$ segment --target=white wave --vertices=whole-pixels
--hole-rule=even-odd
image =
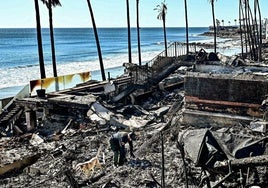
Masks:
[[[29,67],[6,68],[0,68],[0,89],[9,87],[22,86],[28,84],[32,80],[40,79],[40,71],[39,66],[31,66]],[[93,61],[78,62],[74,62],[61,64],[57,64],[57,70],[58,76],[63,75],[78,73],[88,71],[96,71],[100,70],[99,60],[97,59]],[[119,67],[123,65],[123,63],[128,62],[128,54],[119,55],[107,58],[108,57],[103,57],[104,69]],[[161,52],[158,51],[150,52],[142,52],[142,61],[148,61],[152,59]],[[45,69],[46,71],[46,77],[53,77],[53,70],[52,65],[46,65]],[[137,64],[138,60],[138,54],[132,54],[132,62]],[[91,79],[96,79],[95,77]]]

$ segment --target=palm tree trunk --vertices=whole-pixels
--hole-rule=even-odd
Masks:
[[[245,44],[246,58],[248,55],[248,39],[247,35],[248,37],[247,24],[245,10],[244,6],[243,8],[243,4],[242,0],[240,0],[241,2],[241,11],[243,23],[243,28],[244,38]]]
[[[127,18],[128,34],[128,53],[129,63],[132,63],[132,59],[131,48],[131,31],[130,20],[129,5],[129,0],[126,0],[127,14]]]
[[[254,0],[254,16],[253,20],[254,24],[254,36],[256,48],[258,52],[259,52],[258,50],[260,46],[259,42],[260,40],[259,41],[260,36],[259,33],[259,29],[257,19],[257,9],[256,0]],[[259,53],[256,53],[257,59],[257,60],[261,59],[259,57]]]
[[[257,8],[259,16],[259,32],[260,36],[259,41],[260,39],[259,44],[259,61],[262,61],[262,19],[261,14],[259,1],[257,0],[256,0]]]
[[[39,7],[38,0],[34,0],[35,4],[36,17],[37,31],[38,50],[39,56],[39,61],[40,71],[41,79],[46,78],[44,62],[43,54],[42,41],[41,26],[40,22],[40,18]]]
[[[249,20],[250,30],[251,28],[250,33],[250,35],[252,43],[252,45],[253,59],[256,61],[258,59],[256,51],[257,47],[256,40],[257,36],[256,38],[256,31],[255,26],[256,28],[252,12],[250,7],[248,3],[249,8],[248,6],[249,14]]]
[[[213,21],[214,35],[214,53],[216,53],[216,35],[217,37],[216,29],[215,18],[214,5],[214,1],[211,2],[212,10]]]
[[[136,0],[136,12],[137,16],[136,14],[137,18],[137,34],[138,42],[137,40],[138,44],[138,56],[139,66],[141,66],[141,49],[140,38],[140,34],[139,19],[139,0]]]
[[[251,19],[250,14],[251,16],[250,12],[251,13],[249,4],[249,0],[245,0],[246,6],[246,17],[248,32],[248,38],[250,50],[250,53],[251,59],[255,59],[255,54],[254,43],[252,33],[252,25],[250,21],[250,17]]]
[[[49,0],[49,17],[50,31],[51,47],[52,57],[53,73],[54,77],[57,77],[56,59],[55,50],[54,38],[53,23],[53,19],[52,4],[52,0]]]
[[[185,16],[186,30],[186,52],[188,56],[189,53],[189,34],[188,21],[187,6],[187,0],[184,0],[185,8]]]
[[[166,16],[164,13],[163,18],[163,22],[164,36],[165,50],[165,57],[167,57],[167,42],[166,29]]]
[[[87,0],[88,5],[90,13],[93,26],[94,33],[97,47],[99,59],[100,66],[102,78],[103,81],[107,80],[106,79],[104,67],[102,57],[101,49],[99,40],[96,26],[93,12],[92,7],[90,1],[91,0]]]
[[[247,40],[247,44],[249,48],[250,56],[251,54],[251,59],[253,59],[252,51],[251,47],[250,28],[248,14],[249,16],[248,9],[248,2],[249,1],[245,0],[245,12],[246,28]]]
[[[241,45],[241,49],[242,57],[244,57],[244,52],[243,37],[242,26],[241,21],[242,23],[241,19],[242,21],[242,4],[241,0],[239,0],[239,23],[240,35]]]

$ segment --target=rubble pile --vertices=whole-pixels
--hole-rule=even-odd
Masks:
[[[233,187],[243,185],[268,185],[267,172],[267,134],[253,131],[247,127],[231,127],[214,130],[216,128],[204,129],[181,125],[180,121],[183,108],[183,89],[178,89],[169,91],[161,91],[157,90],[148,98],[138,105],[129,105],[113,108],[102,100],[93,104],[85,119],[76,120],[70,119],[61,115],[49,117],[32,132],[15,137],[1,137],[1,166],[0,170],[1,176],[0,187],[159,187],[162,183],[162,173],[164,173],[165,187],[175,187],[192,186],[203,187],[207,186],[218,187],[223,184],[227,187]],[[136,158],[129,158],[124,166],[114,167],[112,163],[112,154],[108,142],[110,136],[118,130],[135,129],[139,139],[134,142],[134,151]],[[99,158],[103,169],[96,169],[92,176],[88,177],[75,169],[76,164],[89,160],[96,155],[97,151],[102,145]],[[241,157],[247,159],[255,156],[262,156],[245,164],[241,161]],[[116,119],[119,121],[103,121],[99,119]],[[164,158],[161,154],[162,150],[161,141],[163,139]],[[5,173],[6,165],[13,165]],[[164,159],[164,171],[162,169]]]
[[[106,108],[99,103],[94,103],[89,111],[86,119],[77,121],[68,119],[68,117],[56,116],[50,116],[31,133],[27,133],[16,137],[1,138],[1,169],[8,164],[13,164],[16,160],[20,161],[23,158],[30,158],[38,154],[38,159],[30,162],[25,167],[19,168],[13,166],[14,169],[5,173],[1,173],[1,186],[13,187],[66,187],[70,186],[70,181],[67,174],[71,175],[75,180],[79,186],[91,186],[95,187],[104,186],[108,187],[113,184],[124,187],[155,185],[152,176],[160,181],[161,165],[160,135],[158,130],[167,123],[158,118],[169,112],[166,106],[177,100],[182,101],[182,96],[177,93],[178,91],[169,94],[159,92],[155,92],[153,97],[149,100],[150,104],[147,102],[143,105],[154,109],[150,111],[145,110],[142,106],[132,106],[128,105],[116,110]],[[140,126],[136,130],[139,138],[134,145],[137,159],[129,159],[126,165],[115,168],[112,163],[112,153],[109,147],[108,142],[110,135],[119,129],[124,129],[120,125],[107,123],[106,124],[96,121],[92,116],[94,114],[100,118],[104,117],[104,109],[111,114],[115,114],[113,118],[120,119],[125,118],[125,121],[135,122],[137,118],[146,122],[142,124],[136,123]],[[168,141],[170,139],[168,133],[166,133],[165,140],[165,146],[166,160],[170,171],[167,171],[167,177],[166,181],[174,181],[175,185],[180,178],[173,175],[175,173],[180,173],[181,166],[173,166],[174,164],[181,165],[179,157],[179,153],[176,147],[176,140]],[[75,164],[86,161],[93,158],[101,144],[102,145],[100,160],[103,166],[103,171],[97,170],[93,177],[88,177],[75,170]],[[147,151],[139,149],[151,138],[156,138],[149,145],[154,147]],[[103,176],[98,181],[93,179],[99,175]],[[162,101],[158,99],[165,96]]]
[[[224,92],[224,87],[228,88],[236,80],[231,76],[224,75],[221,71],[227,72],[240,70],[239,66],[245,66],[246,62],[234,57],[230,59],[201,50],[193,58],[200,57],[198,61],[192,62],[176,62],[174,57],[170,59],[173,63],[149,82],[142,84],[138,82],[133,85],[128,85],[121,82],[116,85],[112,82],[91,88],[87,86],[81,86],[77,89],[52,94],[46,98],[33,98],[17,101],[20,106],[27,105],[25,112],[28,117],[17,119],[6,127],[1,127],[0,138],[0,187],[100,187],[104,188],[117,187],[248,187],[268,187],[268,162],[267,107],[260,103],[263,99],[249,95],[235,97],[246,91],[246,87],[240,88],[232,87],[234,92],[222,94],[214,89]],[[109,144],[109,139],[116,131],[135,131],[137,139],[134,143],[134,158],[127,153],[127,160],[124,165],[116,167],[113,164],[113,154]],[[97,156],[102,168],[95,168],[91,175],[87,175],[76,166]],[[266,84],[265,79],[247,85],[257,89],[258,84]],[[253,121],[249,111],[253,107],[259,118]],[[258,90],[258,96],[267,93],[266,88]],[[239,82],[252,81],[244,76]],[[216,78],[216,71],[224,77]],[[240,74],[253,74],[252,70]],[[219,87],[218,82],[227,83]],[[219,63],[218,58],[225,59]],[[245,102],[244,97],[251,99]]]

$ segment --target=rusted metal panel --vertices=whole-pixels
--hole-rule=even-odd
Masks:
[[[245,107],[254,108],[258,108],[262,105],[259,104],[247,103],[238,102],[226,101],[221,101],[211,100],[201,99],[197,97],[189,96],[185,96],[185,99],[186,103],[189,102],[202,103],[207,104],[224,105],[230,106]]]
[[[30,81],[30,91],[31,95],[36,95],[36,90],[41,89],[46,89],[46,91],[47,93],[61,90],[71,88],[77,85],[78,84],[83,83],[90,80],[91,79],[91,75],[90,72],[84,72],[80,73],[72,74],[62,76],[47,78],[43,79],[35,80]]]
[[[239,102],[225,101],[209,100],[205,99],[201,99],[197,97],[191,96],[185,96],[186,109],[190,109],[199,110],[211,112],[230,113],[229,114],[243,115],[255,117],[262,117],[263,113],[259,109],[261,105],[260,104],[246,103]]]

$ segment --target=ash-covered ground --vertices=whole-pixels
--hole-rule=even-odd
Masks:
[[[89,120],[88,118],[82,119],[71,120],[66,116],[50,116],[32,132],[13,137],[2,138],[0,144],[1,164],[6,164],[11,163],[17,160],[25,159],[15,171],[13,170],[0,177],[0,187],[101,187],[105,188],[112,187],[219,187],[237,187],[243,185],[254,185],[267,186],[267,164],[252,168],[247,166],[235,168],[231,171],[231,176],[225,168],[213,171],[211,165],[201,167],[197,167],[196,162],[191,156],[187,154],[187,143],[184,143],[183,132],[194,130],[208,130],[208,128],[198,128],[181,124],[182,113],[183,109],[183,90],[178,89],[170,91],[155,91],[138,106],[129,105],[118,108],[114,108],[110,105],[102,104],[117,116],[128,118],[134,115],[140,118],[139,121],[146,120],[147,124],[135,128],[138,138],[134,143],[134,150],[135,158],[131,158],[129,154],[127,156],[128,161],[123,166],[113,167],[113,154],[108,143],[109,137],[115,132],[123,129],[112,125],[108,122],[100,124]],[[95,156],[101,146],[99,158],[103,168],[99,169],[96,168],[94,173],[89,177],[75,169],[76,164],[87,161]],[[246,135],[253,136],[258,136],[258,138],[265,138],[264,135],[257,135],[244,127],[230,127],[223,130],[228,134],[234,134],[241,137]],[[266,155],[267,157],[267,140],[263,143]],[[156,115],[158,109],[163,109],[164,106],[168,110],[162,110],[160,114]],[[191,150],[199,150],[199,143]],[[218,183],[227,176],[228,176],[223,183]],[[210,128],[209,130],[216,130],[216,128]]]
[[[32,156],[36,157],[36,162],[21,169],[8,173],[1,177],[0,184],[4,187],[71,187],[77,185],[79,187],[157,187],[157,182],[161,184],[162,165],[161,144],[161,137],[164,142],[165,178],[166,187],[176,187],[184,184],[183,169],[183,165],[177,145],[176,147],[178,130],[180,129],[178,121],[182,104],[182,92],[178,90],[171,93],[156,92],[149,100],[144,103],[144,106],[150,106],[151,109],[156,109],[162,106],[167,106],[171,107],[173,103],[181,105],[176,108],[176,114],[169,112],[161,118],[156,117],[153,113],[153,111],[146,115],[141,115],[140,118],[146,119],[150,118],[150,122],[146,125],[135,129],[139,138],[134,142],[134,150],[135,158],[131,158],[127,155],[128,160],[123,166],[113,167],[113,154],[108,143],[109,137],[115,132],[119,130],[124,130],[107,124],[101,125],[91,122],[87,119],[77,121],[73,120],[69,127],[62,133],[66,125],[70,122],[68,117],[49,117],[32,133],[27,133],[19,136],[1,139],[1,162],[4,163],[12,162],[16,159],[28,158]],[[88,161],[96,155],[97,151],[101,145],[99,159],[102,165],[103,169],[96,169],[92,176],[88,177],[79,171],[75,170],[75,165],[78,163]],[[129,106],[122,115],[131,116],[127,111],[133,107]],[[164,126],[166,129],[161,136],[160,131]],[[118,109],[113,111],[118,114],[121,109]],[[175,122],[170,122],[172,117]],[[131,112],[135,113],[135,109]],[[74,181],[75,185],[71,185]]]

